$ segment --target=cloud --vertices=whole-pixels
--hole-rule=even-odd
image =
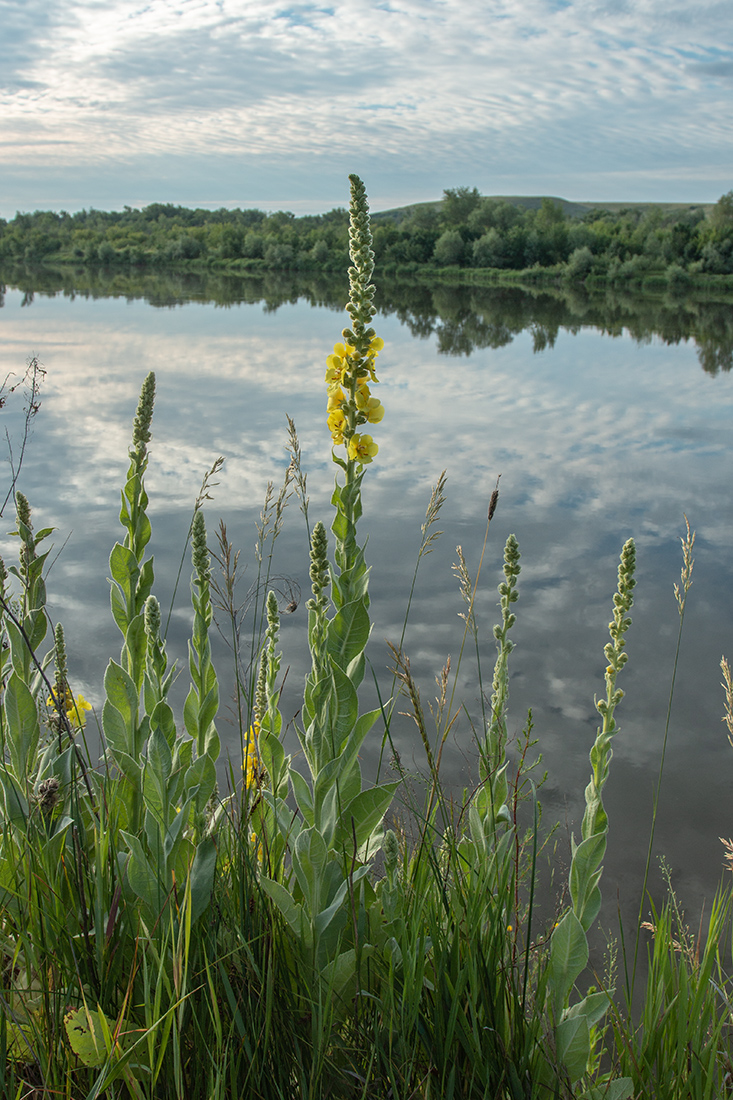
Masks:
[[[269,166],[315,165],[308,186],[316,186],[324,164],[365,159],[377,174],[409,179],[442,165],[443,174],[473,168],[485,178],[564,174],[566,194],[577,171],[599,178],[612,169],[644,173],[663,162],[668,170],[700,159],[729,171],[731,128],[727,106],[731,58],[719,49],[723,4],[699,4],[691,27],[688,10],[652,0],[632,5],[581,0],[560,4],[550,0],[400,0],[387,4],[347,0],[338,5],[235,0],[75,0],[52,9],[40,0],[7,2],[6,78],[0,103],[4,119],[3,152],[7,162],[48,173],[82,166],[93,173],[121,165],[156,178],[170,157],[194,163],[218,158],[253,181]]]

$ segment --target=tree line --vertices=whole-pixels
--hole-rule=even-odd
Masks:
[[[573,281],[643,281],[661,276],[667,285],[683,287],[698,276],[733,276],[733,190],[722,196],[714,206],[597,208],[567,214],[560,203],[546,198],[533,208],[511,201],[482,196],[476,188],[445,189],[441,201],[373,215],[374,252],[383,274],[473,270],[558,276]],[[0,261],[71,263],[79,265],[221,267],[237,270],[343,270],[348,263],[348,212],[341,207],[320,215],[296,216],[288,212],[267,213],[256,209],[208,210],[156,203],[143,208],[109,212],[98,211],[17,213],[13,219],[0,221]]]

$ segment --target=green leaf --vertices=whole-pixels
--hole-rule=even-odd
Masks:
[[[125,598],[129,602],[133,591],[133,587],[136,583],[139,571],[137,559],[131,550],[117,542],[112,549],[109,560],[110,571],[112,579],[119,585]]]
[[[160,913],[165,902],[166,893],[158,876],[146,858],[142,845],[138,837],[121,830],[121,834],[130,849],[130,855],[127,865],[127,875],[130,886],[135,894],[148,905],[152,912],[157,917]]]
[[[135,615],[129,622],[125,636],[125,648],[128,655],[130,672],[134,677],[135,685],[139,694],[142,685],[147,651],[147,637],[144,626],[144,617],[142,613]]]
[[[215,683],[213,688],[208,691],[203,700],[199,709],[198,721],[200,730],[207,730],[216,716],[218,710],[219,702],[218,686]]]
[[[191,918],[192,924],[204,913],[210,903],[213,887],[217,856],[216,848],[213,839],[209,837],[201,841],[198,845],[190,873],[191,893]]]
[[[27,801],[15,778],[7,768],[0,767],[0,782],[3,790],[5,817],[10,824],[24,832],[26,831],[29,810]]]
[[[572,1084],[580,1079],[586,1071],[590,1052],[590,1036],[587,1017],[583,1016],[578,1016],[563,1020],[555,1029],[556,1046],[558,1059],[565,1066]]]
[[[44,639],[47,631],[47,618],[43,605],[45,602],[45,587],[43,593],[43,599],[39,598],[39,603],[41,606],[37,610],[29,612],[26,618],[25,627],[28,638],[28,643],[32,651],[37,651]]]
[[[627,1077],[617,1078],[600,1086],[592,1086],[585,1095],[586,1100],[629,1100],[633,1093],[633,1082],[631,1078]]]
[[[195,741],[198,739],[199,731],[199,699],[195,688],[192,685],[184,704],[184,724],[187,732]]]
[[[350,857],[361,852],[374,831],[379,827],[400,783],[396,781],[376,786],[361,792],[349,803],[341,815],[336,828],[331,846],[340,853],[345,851]],[[355,833],[357,853],[353,853]]]
[[[198,788],[195,798],[198,811],[203,812],[216,786],[216,769],[210,756],[204,754],[193,762],[187,771],[184,782],[184,788],[187,794],[191,793],[194,787]]]
[[[290,779],[295,797],[296,801],[306,823],[310,826],[314,824],[312,795],[307,780],[294,767],[290,772]]]
[[[172,819],[167,829],[164,842],[164,855],[166,862],[166,867],[170,867],[176,861],[183,837],[183,826],[188,821],[190,814],[191,800],[187,798],[179,812],[172,815]]]
[[[173,751],[176,743],[176,729],[175,720],[172,709],[165,699],[161,699],[155,706],[150,717],[150,725],[152,731],[159,730],[163,735],[171,751]]]
[[[123,596],[119,588],[116,584],[111,584],[110,589],[111,608],[114,621],[124,636],[126,632],[128,623],[128,615],[127,606]]]
[[[352,660],[364,651],[371,631],[369,615],[363,601],[359,599],[350,602],[341,607],[329,624],[327,634],[327,651],[344,671]]]
[[[112,753],[114,761],[126,779],[130,782],[134,789],[138,791],[142,789],[142,765],[129,754],[123,750],[115,749]]]
[[[307,947],[311,947],[311,937],[310,928],[305,918],[302,906],[294,901],[290,893],[285,887],[263,875],[260,880],[261,887],[278,908],[297,938]]]
[[[67,1012],[64,1016],[64,1025],[68,1039],[73,1051],[86,1067],[101,1067],[107,1060],[110,1054],[105,1043],[105,1032],[110,1035],[115,1025],[105,1016],[103,1025],[101,1012],[83,1007]]]
[[[21,780],[26,779],[28,772],[34,769],[36,755],[40,733],[38,712],[35,700],[25,682],[14,672],[11,676],[5,691],[5,707],[7,723],[7,737],[6,741],[15,775]]]
[[[587,964],[588,960],[588,946],[585,932],[573,911],[569,910],[553,931],[550,943],[550,987],[552,991],[553,1005],[556,1019],[560,1019],[573,985]]]
[[[332,672],[336,695],[336,713],[333,719],[331,729],[331,736],[333,743],[331,757],[340,754],[357,721],[358,715],[358,697],[352,683],[336,662],[332,661]]]
[[[357,884],[369,871],[369,864],[356,869],[349,879],[344,880],[337,890],[332,902],[323,910],[315,915],[314,923],[316,936],[320,938],[328,927],[342,906],[348,891],[352,886]]]
[[[362,791],[362,777],[358,759],[353,762],[349,768],[340,768],[340,756],[320,771],[314,782],[314,821],[330,844],[338,821],[344,809]]]
[[[139,510],[135,538],[136,543],[141,553],[150,540],[152,530],[150,521],[144,509],[147,504],[147,497],[145,497],[145,502]],[[143,598],[143,603],[152,588],[152,575],[147,593]],[[143,569],[152,561],[149,558],[144,564]]]
[[[8,636],[10,647],[11,662],[14,672],[23,677],[26,671],[26,667],[29,657],[28,648],[25,640],[20,630],[12,620],[6,617],[4,621]]]
[[[148,742],[147,759],[148,765],[165,785],[171,776],[172,764],[172,753],[167,740],[159,728],[152,732]]]
[[[125,751],[134,751],[130,733],[122,715],[119,710],[106,700],[103,706],[102,717],[102,726],[106,742],[114,754]]]
[[[606,831],[593,835],[576,846],[573,852],[570,873],[570,890],[574,911],[578,914],[585,932],[591,927],[600,909],[601,897],[598,885],[602,871],[601,863],[606,852]]]
[[[305,899],[308,911],[313,915],[318,912],[320,901],[322,883],[328,852],[324,839],[316,828],[312,827],[301,831],[294,844],[292,857],[294,870]]]
[[[593,1027],[601,1020],[611,1005],[610,997],[604,992],[598,992],[587,996],[581,1001],[565,1010],[562,1016],[562,1020],[572,1018],[583,1014],[587,1019],[589,1028]]]
[[[133,735],[137,712],[139,694],[134,683],[128,674],[119,664],[110,660],[105,672],[104,683],[107,699],[111,705],[115,707],[122,717],[129,736],[129,746],[133,745]]]

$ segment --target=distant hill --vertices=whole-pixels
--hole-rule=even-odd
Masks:
[[[499,202],[505,202],[520,208],[530,210],[539,209],[545,197],[560,207],[567,218],[581,217],[595,209],[602,210],[617,214],[623,210],[638,210],[645,212],[656,207],[667,213],[690,211],[700,209],[706,214],[716,205],[712,203],[660,202],[596,202],[590,201],[576,202],[553,196],[481,196]],[[372,222],[390,221],[398,225],[417,211],[439,210],[444,200],[440,199],[372,213]]]

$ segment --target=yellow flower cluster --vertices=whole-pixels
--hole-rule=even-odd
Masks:
[[[249,729],[246,740],[242,768],[244,776],[244,783],[247,788],[254,786],[258,783],[260,776],[260,761],[257,744],[257,738],[259,734],[259,724],[255,722]]]
[[[364,464],[371,462],[379,448],[370,435],[358,435],[355,428],[368,423],[377,423],[382,420],[385,410],[379,400],[371,395],[369,383],[378,384],[375,372],[375,359],[384,346],[384,341],[376,336],[371,339],[366,356],[359,356],[355,347],[349,344],[336,343],[332,354],[328,356],[325,378],[328,396],[327,421],[334,445],[346,444],[349,458]]]
[[[73,729],[79,730],[84,728],[86,720],[85,712],[92,710],[92,706],[81,694],[74,696],[67,685],[58,701],[65,713],[66,718]],[[58,714],[58,709],[52,695],[47,700],[47,705],[52,711],[54,715]]]

